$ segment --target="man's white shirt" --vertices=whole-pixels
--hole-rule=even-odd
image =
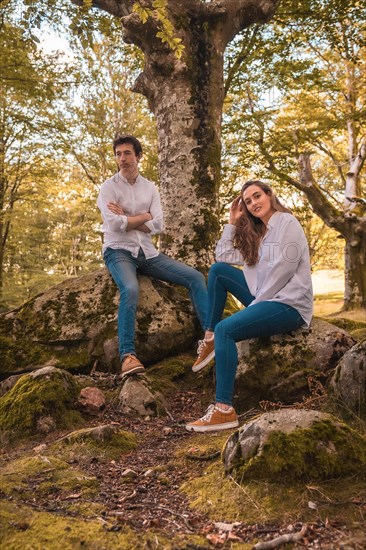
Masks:
[[[151,236],[163,232],[163,215],[159,191],[153,183],[139,174],[135,182],[131,184],[119,173],[104,182],[101,187],[97,201],[103,219],[102,230],[104,234],[104,240],[102,249],[103,253],[108,247],[114,249],[123,249],[131,252],[132,256],[137,257],[141,246],[147,259],[156,257],[159,253],[151,240]],[[135,216],[147,212],[153,217],[144,224],[150,229],[150,234],[135,229],[127,231],[128,216]],[[117,203],[124,210],[124,215],[117,215],[110,211],[106,205],[111,202]]]

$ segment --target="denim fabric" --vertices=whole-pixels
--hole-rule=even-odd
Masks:
[[[210,270],[208,280],[208,306],[207,327],[214,331],[215,339],[216,387],[216,402],[232,405],[234,386],[238,360],[236,343],[245,339],[266,337],[295,330],[304,324],[304,320],[295,308],[284,303],[268,301],[260,302],[250,306],[255,297],[251,295],[242,270],[224,263],[215,263]],[[221,320],[227,296],[228,291],[247,307],[225,319]]]
[[[118,313],[118,332],[120,357],[122,358],[129,353],[135,353],[135,321],[139,290],[137,275],[139,273],[164,281],[184,286],[188,289],[194,309],[204,330],[207,308],[207,290],[204,276],[198,271],[161,253],[147,260],[141,248],[136,259],[130,252],[122,249],[115,249],[107,248],[104,254],[105,263],[120,291],[120,301]]]

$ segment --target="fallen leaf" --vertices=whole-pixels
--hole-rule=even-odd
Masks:
[[[225,543],[226,539],[226,535],[217,535],[212,533],[207,535],[206,538],[213,546],[218,547],[222,546]]]

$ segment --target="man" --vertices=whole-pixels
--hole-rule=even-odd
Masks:
[[[142,156],[142,148],[140,142],[132,134],[116,137],[113,143],[113,149],[119,172],[102,184],[97,203],[103,218],[102,230],[104,234],[103,255],[105,263],[120,291],[120,301],[118,315],[118,326],[119,348],[123,375],[144,372],[144,367],[137,357],[135,350],[135,318],[139,291],[137,273],[145,274],[154,278],[184,286],[188,289],[196,313],[204,330],[207,299],[207,291],[204,276],[193,268],[172,259],[158,251],[152,243],[151,236],[163,232],[163,216],[159,192],[154,184],[140,175],[138,166]]]

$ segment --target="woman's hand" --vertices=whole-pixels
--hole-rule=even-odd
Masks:
[[[124,212],[122,208],[116,203],[110,202],[107,204],[107,208],[113,213],[117,215],[124,215]]]
[[[230,212],[229,223],[233,225],[237,225],[243,214],[243,204],[241,196],[240,196],[233,200],[230,208]]]

